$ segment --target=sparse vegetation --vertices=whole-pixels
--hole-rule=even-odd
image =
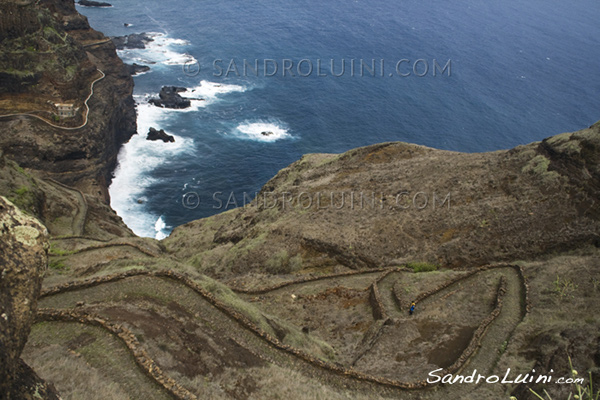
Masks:
[[[593,289],[597,291],[599,289],[600,285],[600,279],[596,278],[592,278],[591,283],[592,281]]]
[[[408,268],[414,269],[412,270],[417,273],[422,272],[429,272],[438,270],[439,266],[435,264],[424,262],[410,262],[404,265]]]
[[[62,249],[58,248],[55,243],[51,243],[50,245],[49,252],[50,255],[59,256],[64,256],[74,254],[74,252],[73,251],[69,251]]]
[[[214,295],[221,301],[228,306],[243,314],[264,331],[275,337],[276,335],[273,328],[262,311],[255,306],[243,300],[238,296],[228,287],[215,280],[207,277],[195,280]],[[333,349],[328,343],[308,335],[303,334],[299,328],[274,316],[268,316],[268,319],[274,321],[288,332],[282,342],[298,348],[303,349],[316,357],[323,359],[332,359],[335,353]]]
[[[34,192],[27,186],[23,185],[14,190],[6,196],[11,201],[16,206],[24,212],[28,214],[34,214],[36,201],[36,197]]]
[[[499,354],[501,355],[505,352],[508,345],[508,341],[505,340],[502,344],[499,349]]]
[[[280,250],[271,257],[271,258],[267,260],[266,265],[266,269],[268,273],[275,274],[287,274],[291,272],[290,266],[288,262],[289,258],[288,254],[286,250]]]
[[[600,390],[594,391],[591,372],[589,372],[589,377],[587,386],[581,384],[580,378],[578,378],[578,371],[573,368],[571,357],[569,357],[569,364],[571,372],[571,378],[574,382],[572,385],[572,390],[567,399],[568,400],[574,399],[575,400],[598,400],[600,397]],[[538,399],[545,400],[554,400],[544,388],[543,391],[544,397],[532,389],[530,387],[529,391],[535,395]],[[510,400],[519,400],[515,397],[511,396]]]
[[[60,271],[66,270],[68,268],[64,262],[64,259],[54,259],[49,262],[48,267],[53,270]]]
[[[550,161],[549,159],[542,155],[537,155],[528,162],[522,169],[522,173],[532,174],[540,176],[545,182],[549,182],[556,181],[560,178],[560,174],[555,171],[549,171]]]
[[[556,279],[553,283],[554,287],[553,291],[558,297],[561,300],[572,298],[574,297],[574,293],[578,287],[571,279],[563,278],[562,280],[557,274]]]

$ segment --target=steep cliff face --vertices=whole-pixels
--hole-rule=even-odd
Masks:
[[[413,261],[421,261],[454,267],[471,267],[493,262],[530,259],[549,253],[591,245],[599,246],[600,216],[597,201],[600,196],[600,123],[582,131],[563,134],[507,151],[476,154],[466,154],[444,151],[403,143],[385,143],[352,150],[340,155],[316,154],[308,155],[281,171],[265,185],[258,197],[251,205],[176,228],[166,242],[173,252],[214,276],[225,277],[257,271],[277,273],[332,267],[357,269],[396,265]]]
[[[88,193],[108,199],[106,188],[121,144],[127,141],[136,131],[134,102],[132,98],[133,80],[116,54],[115,46],[101,33],[90,28],[86,18],[77,12],[73,0],[43,0],[38,2],[4,2],[1,6],[0,28],[1,36],[0,78],[4,89],[0,94],[0,114],[33,113],[64,127],[77,127],[85,122],[85,101],[92,89],[92,82],[105,74],[104,78],[93,84],[93,94],[88,103],[87,125],[79,129],[68,130],[54,127],[35,118],[23,116],[0,118],[0,146],[6,155],[22,166],[50,173],[58,180],[78,187]],[[75,117],[58,122],[54,121],[53,103],[72,103],[77,111]]]

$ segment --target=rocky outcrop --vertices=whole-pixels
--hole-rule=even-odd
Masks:
[[[132,76],[137,74],[140,73],[146,72],[150,70],[150,67],[149,67],[145,65],[141,65],[134,63],[132,64],[126,64],[126,68],[127,67],[129,72]]]
[[[166,143],[171,142],[175,142],[175,140],[173,136],[168,134],[162,129],[159,131],[152,127],[151,127],[147,135],[147,140],[155,141],[157,140],[161,140]]]
[[[144,49],[148,43],[154,40],[150,34],[144,33],[134,33],[129,35],[114,37],[111,38],[114,44],[118,50],[131,49]]]
[[[405,143],[386,143],[355,149],[341,155],[311,154],[282,170],[264,186],[252,204],[221,215],[179,226],[165,241],[169,249],[180,257],[194,260],[194,255],[202,253],[202,269],[209,273],[219,265],[230,265],[232,273],[264,271],[263,266],[273,262],[273,255],[285,248],[285,259],[300,259],[304,268],[323,268],[334,265],[354,269],[394,266],[413,261],[424,261],[450,267],[474,267],[488,263],[534,258],[550,252],[599,245],[600,216],[597,200],[600,196],[600,123],[582,131],[563,134],[507,151],[472,154],[443,151]],[[251,240],[261,237],[260,246]]]
[[[0,197],[0,341],[0,394],[2,399],[19,399],[29,397],[22,391],[28,391],[32,384],[36,385],[42,381],[19,359],[27,340],[37,307],[37,300],[40,293],[43,275],[47,267],[48,233],[45,227],[35,219],[24,214],[4,197]]]
[[[184,109],[190,107],[191,101],[182,97],[179,93],[187,91],[187,89],[183,87],[171,86],[163,86],[159,94],[159,98],[153,98],[149,100],[149,103],[162,108]]]

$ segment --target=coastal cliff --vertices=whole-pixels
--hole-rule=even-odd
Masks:
[[[122,61],[118,57],[113,43],[101,33],[91,28],[86,18],[77,12],[73,1],[55,0],[36,1],[7,1],[0,3],[0,79],[2,83],[0,93],[0,115],[17,115],[0,119],[0,146],[6,155],[23,167],[44,172],[64,183],[77,187],[87,193],[99,197],[108,202],[107,189],[120,147],[136,132],[136,116],[132,97],[133,81]],[[74,117],[58,120],[55,108],[56,103],[70,103],[76,111]],[[58,127],[23,114],[37,115]],[[84,102],[89,95],[89,114]],[[81,129],[71,129],[85,124]]]

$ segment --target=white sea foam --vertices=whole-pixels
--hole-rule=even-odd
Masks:
[[[180,137],[171,132],[175,139],[175,143],[165,143],[161,141],[146,141],[146,135],[150,127],[160,128],[162,122],[168,117],[171,110],[163,109],[145,103],[137,105],[138,116],[137,121],[139,134],[134,136],[121,148],[118,158],[118,165],[115,171],[115,176],[109,189],[111,196],[111,206],[123,219],[126,224],[139,236],[163,238],[168,234],[168,228],[160,216],[149,213],[146,204],[147,189],[157,181],[149,176],[155,168],[166,163],[181,153],[194,151],[193,139]],[[162,223],[158,223],[160,219]]]
[[[236,127],[232,133],[239,138],[265,142],[274,142],[278,140],[292,138],[285,124],[279,121],[264,121],[250,122],[246,121]]]
[[[202,103],[202,107],[215,101],[222,95],[230,93],[247,91],[244,86],[231,84],[223,84],[202,80],[199,86],[190,88],[185,92],[180,93],[181,96],[187,98],[194,100],[195,99],[203,99],[201,100],[195,100]]]
[[[163,216],[160,216],[156,221],[154,225],[154,227],[156,234],[155,238],[159,240],[166,238],[169,235],[166,231],[167,226],[163,219]]]
[[[194,62],[197,60],[188,53],[179,51],[181,47],[191,44],[187,41],[182,39],[172,38],[163,33],[155,32],[151,32],[146,34],[151,36],[153,41],[146,43],[145,49],[130,49],[118,50],[118,55],[127,62],[133,62],[147,64],[182,65],[190,62]]]

